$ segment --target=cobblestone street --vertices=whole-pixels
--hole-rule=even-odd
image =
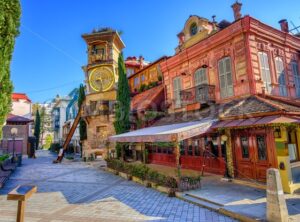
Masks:
[[[74,162],[66,161],[62,164],[55,165],[50,162],[55,158],[46,151],[39,151],[37,155],[37,159],[23,159],[23,166],[17,169],[5,186],[0,191],[0,222],[15,221],[17,205],[16,201],[6,201],[6,195],[11,189],[20,184],[34,184],[38,186],[38,193],[33,195],[26,205],[26,214],[25,221],[30,222],[41,221],[46,222],[81,221],[181,221],[233,221],[232,219],[200,207],[196,206],[175,198],[170,198],[165,195],[154,190],[128,181],[82,162]]]

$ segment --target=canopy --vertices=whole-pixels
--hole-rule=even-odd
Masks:
[[[109,140],[113,142],[174,142],[179,141],[209,132],[211,126],[218,120],[214,119],[206,118],[201,120],[192,122],[188,122],[175,124],[151,127],[145,128],[130,132],[109,137]]]
[[[243,119],[235,120],[227,120],[221,121],[214,125],[212,128],[216,129],[217,128],[225,128],[244,127],[260,125],[272,124],[289,123],[300,123],[300,117],[290,116],[273,115],[271,116],[260,117]]]

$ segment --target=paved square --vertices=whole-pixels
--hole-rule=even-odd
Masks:
[[[34,184],[38,186],[38,193],[33,195],[27,204],[25,211],[26,213],[25,222],[54,222],[73,221],[77,222],[86,221],[92,222],[97,221],[187,221],[195,221],[199,222],[210,221],[222,222],[235,220],[200,207],[196,206],[175,198],[170,198],[163,194],[157,191],[126,180],[85,163],[65,161],[63,164],[52,164],[53,156],[47,151],[40,151],[37,153],[38,159],[24,159],[22,167],[18,168],[11,178],[6,184],[4,188],[0,189],[0,221],[3,222],[15,221],[17,205],[16,201],[6,201],[6,194],[17,185],[22,184]]]

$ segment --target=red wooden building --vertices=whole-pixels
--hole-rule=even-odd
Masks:
[[[241,3],[236,3],[232,6],[234,13],[235,21],[229,22],[224,20],[219,23],[197,16],[190,16],[178,36],[179,43],[175,55],[160,64],[163,75],[166,99],[168,106],[168,115],[156,122],[154,126],[145,131],[138,131],[112,137],[113,141],[123,141],[140,143],[143,148],[149,151],[150,162],[172,166],[180,165],[184,168],[200,170],[204,164],[206,171],[222,174],[227,170],[229,176],[234,177],[265,182],[266,178],[266,169],[272,167],[279,168],[283,179],[283,187],[286,192],[293,192],[300,187],[300,73],[299,66],[300,38],[289,33],[287,20],[280,20],[280,30],[269,26],[250,16],[241,17]],[[157,142],[158,136],[148,133],[157,130],[164,136],[162,142],[175,142],[171,147],[162,148]],[[171,124],[183,124],[187,122],[192,124],[182,128],[178,125],[173,125],[171,132],[163,130]],[[207,124],[213,121],[209,129],[205,130],[199,124]],[[167,139],[169,135],[177,135],[173,138]]]

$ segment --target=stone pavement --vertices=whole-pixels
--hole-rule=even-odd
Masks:
[[[222,210],[224,209],[231,212],[242,215],[259,220],[265,220],[266,216],[266,191],[225,181],[222,181],[220,176],[212,175],[206,175],[202,181],[202,188],[198,190],[189,191],[185,193],[182,197],[186,197],[188,199],[194,199],[197,204],[197,197],[203,204],[203,200],[208,200],[210,204],[216,204],[212,207],[215,207]],[[285,196],[288,208],[290,219],[290,221],[300,221],[300,195],[298,194],[290,195],[292,194],[286,194]]]
[[[6,184],[4,188],[0,189],[0,222],[6,222],[15,221],[17,205],[16,201],[6,201],[6,194],[12,189],[18,185],[23,184],[34,184],[38,186],[38,193],[34,195],[28,200],[25,211],[25,222],[68,222],[73,221],[77,222],[86,221],[92,222],[97,221],[184,221],[210,222],[213,221],[220,222],[233,221],[233,219],[175,198],[170,198],[163,194],[150,188],[146,188],[131,181],[127,181],[119,177],[106,172],[97,167],[81,162],[74,162],[66,160],[61,164],[52,164],[53,156],[46,151],[39,151],[37,154],[37,159],[24,159],[23,166],[17,169]]]

